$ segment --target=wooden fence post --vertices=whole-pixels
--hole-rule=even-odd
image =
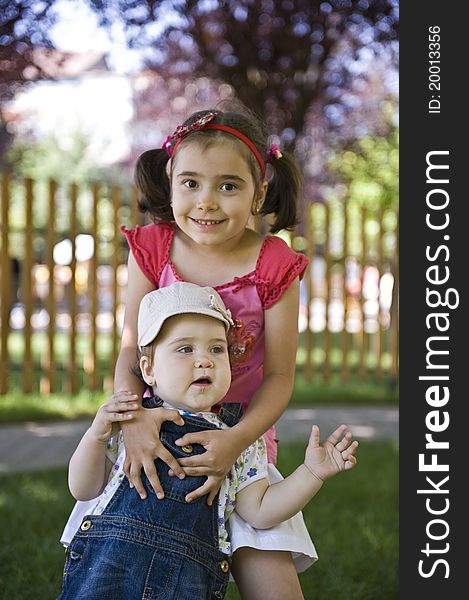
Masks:
[[[324,350],[325,352],[323,370],[323,376],[326,381],[330,378],[331,372],[331,333],[329,325],[330,313],[331,289],[331,262],[330,239],[330,207],[327,201],[324,205],[325,211],[325,231],[326,233],[324,243],[324,256],[326,268],[325,273],[325,317],[324,340]]]
[[[114,314],[112,332],[112,350],[110,364],[110,371],[109,375],[112,383],[114,375],[115,365],[117,359],[118,349],[117,306],[118,308],[118,282],[117,273],[119,265],[120,251],[120,238],[118,212],[120,207],[121,197],[121,190],[117,186],[113,186],[111,191],[113,211],[113,229],[114,233],[113,238],[113,252],[112,257],[113,279],[113,302]]]
[[[392,295],[391,322],[391,357],[392,355],[391,369],[390,373],[392,382],[396,384],[398,377],[398,364],[399,342],[399,324],[398,315],[399,293],[399,254],[400,250],[399,243],[399,210],[397,213],[396,238],[396,252],[394,258],[392,271],[394,279]]]
[[[91,232],[93,239],[93,254],[90,261],[90,292],[90,346],[89,369],[90,373],[89,384],[92,390],[98,390],[99,372],[99,361],[97,351],[97,327],[98,305],[98,281],[97,272],[99,264],[98,215],[98,208],[100,193],[100,185],[96,182],[92,187],[92,213]]]
[[[348,343],[347,320],[347,306],[348,302],[347,283],[347,268],[346,270],[348,251],[348,205],[346,200],[343,205],[343,218],[342,257],[342,271],[343,275],[342,282],[343,323],[343,328],[341,338],[342,360],[341,378],[344,382],[347,378],[349,373],[348,366]]]
[[[138,206],[138,193],[136,187],[132,185],[131,191],[131,195],[130,199],[131,205],[131,223],[132,227],[139,225],[141,221],[141,217],[142,213],[140,213]]]
[[[10,368],[10,361],[8,347],[8,341],[10,330],[10,311],[12,298],[11,293],[11,264],[9,250],[9,223],[10,177],[9,173],[2,172],[2,204],[1,213],[2,217],[1,228],[1,284],[0,288],[1,300],[1,328],[0,359],[0,394],[7,394],[9,387],[8,379]]]
[[[49,219],[46,236],[47,254],[46,258],[49,275],[48,287],[47,308],[49,319],[47,330],[48,344],[48,348],[46,360],[46,369],[47,379],[41,386],[41,390],[46,390],[50,393],[56,390],[55,342],[56,312],[55,281],[55,266],[53,253],[56,240],[55,228],[56,216],[56,197],[57,185],[54,180],[50,180],[48,193],[49,195]]]
[[[33,182],[29,177],[25,181],[25,218],[24,241],[24,258],[21,273],[21,297],[24,308],[24,316],[25,322],[23,331],[24,339],[23,368],[22,366],[22,392],[31,394],[33,386],[33,375],[34,371],[31,346],[32,340],[32,327],[31,320],[33,308],[32,289],[33,244],[34,229],[33,228]]]
[[[73,183],[70,186],[70,237],[72,250],[71,265],[70,263],[71,276],[69,288],[70,326],[70,337],[69,358],[68,371],[69,375],[68,386],[68,392],[74,394],[78,388],[77,377],[77,354],[76,350],[77,334],[77,299],[76,276],[76,238],[78,230],[77,213],[77,203],[78,189],[77,184]]]
[[[377,216],[379,225],[378,236],[377,258],[378,278],[378,302],[377,325],[377,330],[375,338],[375,358],[376,360],[375,373],[377,381],[380,382],[382,378],[382,357],[384,345],[384,330],[382,326],[383,316],[381,297],[381,279],[384,273],[384,259],[383,242],[384,238],[383,233],[383,210],[381,206]]]
[[[361,321],[361,328],[358,334],[359,357],[358,372],[359,379],[363,379],[365,375],[366,341],[365,328],[365,317],[364,306],[363,287],[365,279],[365,270],[367,259],[367,247],[366,224],[366,209],[362,206],[361,213],[361,255],[360,260],[361,274],[360,297]]]
[[[311,323],[312,280],[311,271],[313,266],[315,250],[314,245],[314,236],[312,224],[312,211],[313,203],[307,203],[306,206],[307,215],[306,216],[305,230],[307,241],[307,255],[310,260],[305,272],[304,281],[306,289],[306,319],[305,342],[306,359],[305,360],[305,378],[307,382],[311,382],[314,374],[313,347],[313,332],[310,327]]]

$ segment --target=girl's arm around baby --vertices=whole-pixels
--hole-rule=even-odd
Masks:
[[[319,427],[313,425],[304,461],[292,474],[282,481],[269,486],[268,480],[264,479],[257,481],[241,490],[236,497],[236,510],[244,520],[257,529],[266,529],[274,526],[290,518],[299,511],[315,496],[326,480],[340,472],[351,469],[356,465],[355,452],[358,446],[358,441],[352,441],[352,434],[347,431],[347,425],[341,425],[329,437],[324,444],[320,446],[320,434]]]
[[[85,433],[70,460],[69,467],[69,488],[72,495],[76,500],[89,500],[98,496],[105,486],[111,465],[106,464],[111,462],[106,458],[107,441],[119,432],[119,423],[133,419],[132,411],[138,410],[137,396],[128,392],[120,392],[113,395],[110,400],[99,408],[91,426]]]
[[[131,484],[140,495],[143,500],[148,495],[141,479],[142,467],[155,492],[161,499],[164,495],[164,491],[159,480],[154,462],[157,457],[163,460],[174,472],[177,476],[184,477],[182,469],[177,461],[159,440],[159,432],[163,421],[171,420],[179,425],[183,425],[184,421],[177,411],[160,408],[156,409],[143,409],[136,411],[134,419],[121,421],[121,427],[123,434],[126,452],[124,466],[124,472]],[[137,362],[137,322],[139,307],[143,296],[154,289],[154,285],[144,276],[131,251],[128,260],[128,275],[126,305],[121,341],[121,346],[115,368],[114,387],[116,393],[126,391],[135,393],[138,397],[139,406],[144,390],[143,381],[137,377],[134,368]]]

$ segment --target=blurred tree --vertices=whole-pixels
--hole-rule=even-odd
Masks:
[[[58,135],[50,134],[36,141],[23,137],[16,137],[6,157],[8,162],[15,165],[16,172],[23,177],[30,177],[37,180],[46,180],[51,178],[66,184],[73,182],[80,184],[89,181],[95,171],[86,156],[87,138],[79,130],[65,140]]]
[[[141,52],[146,66],[167,78],[172,76],[180,79],[203,76],[230,84],[240,100],[264,117],[271,129],[279,132],[283,145],[294,148],[311,106],[325,100],[326,116],[333,123],[339,109],[341,92],[357,75],[356,65],[364,60],[359,51],[364,49],[376,55],[397,40],[398,24],[398,0],[83,0],[97,13],[102,25],[114,32],[121,27],[129,45]],[[42,54],[35,51],[35,47],[48,48],[51,44],[47,34],[58,15],[55,0],[27,0],[11,2],[0,0],[0,99],[14,92],[15,86],[30,80],[50,76]]]
[[[54,229],[58,237],[64,239],[68,238],[70,225],[70,183],[78,184],[78,205],[77,216],[79,227],[82,232],[89,231],[91,226],[93,199],[90,183],[94,181],[110,183],[121,186],[124,191],[122,199],[124,203],[129,201],[128,180],[117,165],[97,168],[87,154],[88,138],[80,129],[72,134],[66,137],[56,134],[50,134],[37,140],[32,135],[25,137],[16,137],[6,156],[7,164],[14,165],[15,177],[11,180],[10,201],[10,216],[12,248],[12,255],[19,259],[23,258],[24,246],[22,239],[22,229],[25,224],[25,198],[23,178],[32,178],[34,182],[33,222],[36,228],[44,231],[49,225],[49,180],[53,178],[58,184],[56,195],[56,211]],[[113,250],[112,245],[108,243],[114,237],[113,209],[109,186],[101,185],[98,205],[98,212],[100,255],[102,259],[109,258]],[[38,257],[42,257],[45,250],[45,235],[38,235],[35,240],[34,248]],[[130,209],[126,208],[127,217]]]
[[[389,130],[380,120],[380,104],[391,99],[396,105],[397,86],[386,82],[397,69],[398,0],[81,0],[92,8],[111,35],[125,35],[129,46],[137,50],[150,71],[148,84],[135,90],[136,111],[133,132],[137,139],[136,148],[160,144],[174,124],[196,108],[215,104],[218,99],[236,96],[266,120],[270,130],[278,132],[282,145],[295,150],[305,172],[307,197],[318,200],[324,197],[322,188],[330,183],[327,165],[331,147],[348,147],[356,138],[388,136]],[[0,99],[22,82],[47,76],[41,66],[36,46],[50,46],[47,33],[57,15],[55,0],[27,0],[11,2],[0,0],[0,57],[3,68],[0,77]]]
[[[360,69],[365,76],[356,75],[347,87],[326,93],[309,111],[302,134],[298,137],[296,148],[297,155],[306,158],[303,162],[306,196],[319,201],[329,197],[328,188],[334,185],[337,180],[338,170],[330,168],[332,164],[337,164],[337,159],[344,151],[356,148],[356,140],[369,137],[391,139],[398,122],[398,71],[393,52],[383,51],[377,59],[369,55],[367,60],[361,60]],[[365,47],[360,53],[364,55],[370,54]],[[356,65],[351,67],[356,70]]]
[[[398,129],[394,128],[387,137],[364,136],[356,140],[348,149],[337,152],[330,160],[330,168],[339,175],[343,182],[347,184],[347,193],[348,199],[368,209],[375,210],[381,206],[388,208],[397,208],[399,193],[399,153],[398,149],[399,139]]]
[[[0,0],[0,103],[13,96],[20,84],[50,76],[44,70],[40,53],[35,52],[35,48],[40,47],[47,48],[52,46],[48,36],[48,31],[52,23],[52,18],[50,8],[54,4],[53,0],[46,1],[28,0],[18,1]]]
[[[0,0],[0,108],[5,102],[14,96],[19,87],[34,80],[46,78],[50,76],[44,69],[44,54],[36,52],[36,47],[40,46],[46,49],[51,46],[47,33],[51,23],[50,8],[54,1],[42,2],[35,0],[14,1],[8,0]],[[0,109],[0,157],[4,155],[12,140],[12,137],[6,126]]]
[[[22,226],[24,219],[24,197],[23,178],[29,177],[35,181],[34,216],[34,221],[37,226],[42,227],[46,226],[48,221],[48,182],[50,178],[60,183],[57,226],[59,231],[68,228],[69,219],[65,204],[62,200],[62,195],[67,193],[67,186],[72,182],[82,185],[90,181],[95,172],[86,155],[87,139],[81,132],[78,131],[66,141],[55,135],[51,134],[36,141],[32,138],[16,137],[6,156],[6,163],[14,166],[15,174],[20,177],[13,179],[11,189],[11,222],[13,226],[18,228]]]
[[[346,54],[350,63],[359,59],[359,50],[365,46],[373,53],[379,53],[383,45],[397,39],[398,21],[398,0],[262,0],[258,2],[245,0],[87,0],[100,16],[103,24],[110,27],[120,20],[130,46],[141,49],[148,67],[168,76],[183,78],[203,75],[230,84],[240,100],[264,117],[271,129],[279,132],[284,145],[294,149],[297,136],[303,129],[308,111],[322,96],[334,97],[338,89],[345,87],[354,74],[341,57]]]

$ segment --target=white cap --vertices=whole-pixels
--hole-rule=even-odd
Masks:
[[[206,315],[217,319],[223,322],[227,330],[233,323],[230,312],[225,306],[219,294],[212,287],[201,287],[195,284],[186,282],[176,282],[171,285],[155,290],[145,295],[141,300],[138,317],[138,344],[141,348],[151,343],[157,336],[166,320],[172,316],[190,313]]]

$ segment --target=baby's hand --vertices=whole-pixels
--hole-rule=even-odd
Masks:
[[[122,391],[112,395],[108,402],[100,406],[90,428],[91,431],[97,440],[104,443],[119,431],[119,423],[133,419],[132,411],[138,410],[139,406],[137,402],[138,396],[126,391]]]
[[[313,475],[324,481],[342,471],[351,469],[356,465],[357,461],[354,455],[358,445],[358,441],[352,441],[352,436],[351,432],[346,432],[348,426],[344,425],[339,426],[327,439],[323,446],[320,445],[320,431],[318,426],[313,425],[308,446],[306,450],[304,464]]]

